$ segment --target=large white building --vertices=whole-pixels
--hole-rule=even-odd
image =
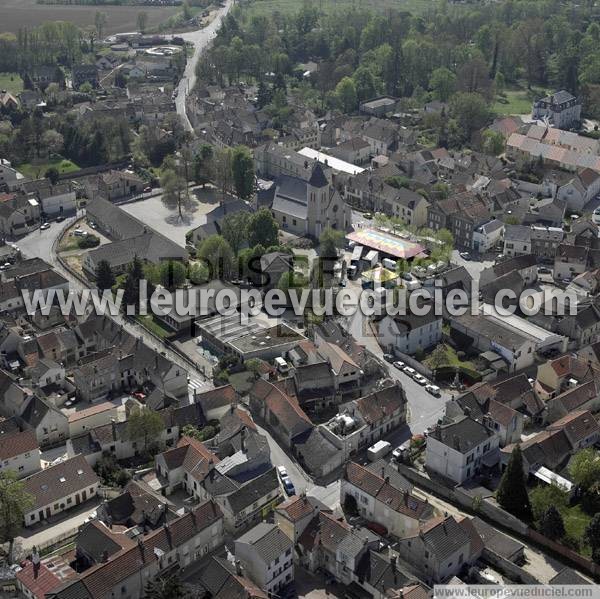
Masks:
[[[388,315],[383,318],[378,327],[380,345],[392,353],[397,352],[404,354],[412,355],[435,345],[441,341],[442,335],[442,318],[435,315],[433,306],[426,315],[420,316],[413,314],[408,314],[404,316],[398,315],[392,316]]]
[[[279,591],[294,581],[293,543],[276,524],[261,522],[241,537],[235,540],[235,556],[241,563],[247,576],[260,588],[267,592],[271,596],[277,596]]]
[[[481,471],[482,466],[492,467],[499,462],[499,438],[497,434],[485,425],[467,416],[466,416],[447,425],[438,426],[428,435],[426,451],[426,467],[451,480],[459,485]]]

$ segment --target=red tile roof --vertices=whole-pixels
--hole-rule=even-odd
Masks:
[[[53,591],[64,583],[64,577],[61,577],[46,566],[44,562],[41,562],[36,572],[31,561],[27,560],[21,564],[22,568],[16,575],[17,580],[29,591],[31,592],[36,599],[45,599],[45,595]]]
[[[284,512],[288,519],[294,522],[298,521],[314,512],[314,507],[306,496],[293,496],[278,506],[276,511]]]
[[[0,435],[0,460],[5,460],[34,450],[39,448],[39,444],[34,430],[26,430],[21,432],[18,431]]]
[[[99,564],[88,570],[82,575],[81,579],[91,596],[95,599],[102,599],[106,596],[110,596],[111,590],[118,586],[120,582],[128,578],[158,560],[154,549],[157,548],[168,553],[211,525],[222,517],[219,507],[212,501],[207,501],[192,511],[145,536],[140,543],[129,549],[125,549],[111,556],[107,562]]]

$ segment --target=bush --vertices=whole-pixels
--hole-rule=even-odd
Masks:
[[[82,249],[92,248],[97,247],[100,243],[100,238],[94,235],[88,235],[83,237],[79,238],[78,243],[79,248]]]
[[[108,454],[101,457],[98,461],[94,469],[104,485],[114,487],[121,487],[125,486],[131,477],[129,473],[119,465],[115,457],[111,454]]]

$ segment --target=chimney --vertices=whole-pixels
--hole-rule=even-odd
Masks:
[[[396,566],[397,558],[395,555],[392,555],[390,559],[390,564],[393,572],[394,571],[396,570]]]
[[[116,423],[114,418],[112,418],[111,421],[112,433],[113,439],[116,439]]]
[[[385,476],[384,480],[386,484],[389,484],[389,476]]]
[[[247,449],[246,444],[246,429],[242,428],[240,432],[241,444],[241,449],[243,453],[246,453]]]
[[[385,466],[382,466],[381,469],[381,478],[384,478],[385,480]]]
[[[101,563],[105,563],[107,562],[109,557],[108,550],[105,549],[102,553],[101,558]]]
[[[243,569],[240,561],[236,559],[235,564],[236,572],[237,576],[243,576]]]

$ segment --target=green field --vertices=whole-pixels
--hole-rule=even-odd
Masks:
[[[395,9],[409,11],[415,13],[425,12],[433,3],[429,0],[314,0],[313,5],[326,12],[332,12],[338,10],[342,10],[366,8],[376,9],[380,11],[384,11],[390,9]],[[298,11],[301,6],[300,0],[242,0],[239,5],[248,9],[253,14],[259,14],[263,15],[275,12],[288,13],[294,13]]]
[[[79,170],[79,167],[71,161],[63,158],[59,156],[38,164],[26,163],[16,166],[17,170],[26,176],[33,179],[43,177],[47,170],[52,167],[56,168],[61,173],[67,173]]]
[[[503,94],[498,96],[492,109],[499,115],[514,115],[531,114],[533,100],[546,95],[547,91],[540,88],[529,90],[525,87],[514,87],[506,90]]]
[[[10,73],[2,72],[0,75],[0,90],[5,90],[14,95],[19,94],[23,89],[23,82],[20,76],[16,73]]]

